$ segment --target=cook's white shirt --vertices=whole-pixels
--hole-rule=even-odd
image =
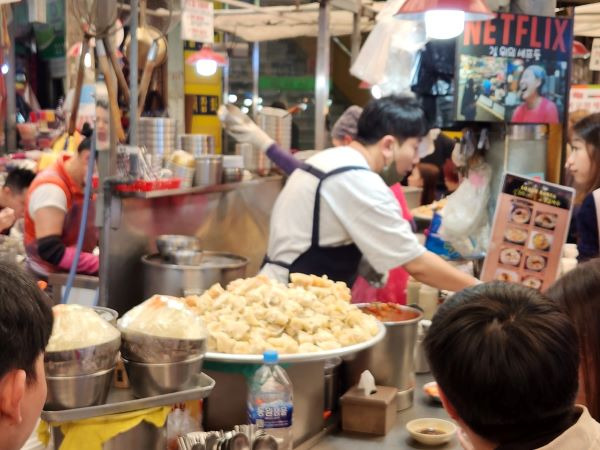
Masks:
[[[392,269],[405,264],[425,253],[425,248],[418,243],[409,223],[402,216],[398,201],[379,175],[371,171],[365,158],[357,151],[350,147],[337,147],[319,153],[307,160],[308,164],[326,173],[341,167],[352,166],[364,167],[368,170],[352,170],[331,176],[324,181],[321,188],[320,225],[320,246],[331,247],[345,245],[354,242],[371,265],[379,273],[384,274]],[[290,264],[310,247],[315,195],[319,179],[303,170],[294,170],[276,201],[272,212],[267,255],[272,260]],[[265,264],[260,273],[286,283],[289,274],[287,269],[273,264]]]

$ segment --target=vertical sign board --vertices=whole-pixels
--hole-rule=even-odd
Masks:
[[[498,200],[491,234],[490,245],[484,264],[481,277],[482,281],[498,280],[519,283],[540,290],[546,290],[555,280],[559,271],[563,245],[567,236],[575,193],[574,189],[509,173],[506,173]]]
[[[571,59],[573,24],[571,19],[500,13],[496,18],[485,22],[466,22],[464,34],[457,39],[457,63],[455,107],[455,119],[463,121],[501,121],[515,123],[559,123],[564,120],[568,85],[568,65]]]
[[[207,43],[213,43],[214,39],[214,22],[213,3],[200,0],[182,0],[181,32],[182,40]]]
[[[600,38],[595,38],[593,40],[589,66],[590,70],[595,71],[600,71]]]

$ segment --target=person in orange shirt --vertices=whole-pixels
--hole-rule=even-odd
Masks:
[[[37,275],[44,279],[49,273],[69,270],[74,259],[78,232],[81,221],[84,196],[84,185],[91,147],[91,128],[86,124],[83,134],[87,136],[81,143],[75,155],[62,154],[54,164],[37,175],[30,187],[26,201],[25,220],[25,246],[28,257],[29,268]],[[94,225],[95,209],[93,200],[88,210],[87,225],[82,249],[77,268],[78,273],[97,274],[99,266],[99,257],[92,253],[98,239],[98,232]]]

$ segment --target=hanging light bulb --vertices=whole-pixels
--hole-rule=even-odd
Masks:
[[[425,2],[422,0],[406,0],[400,8],[395,17],[405,20],[424,20],[428,37],[435,39],[447,39],[455,37],[461,34],[464,30],[464,25],[465,21],[483,21],[492,19],[494,16],[493,12],[489,9],[484,0],[432,0]]]
[[[84,65],[86,68],[90,68],[91,66],[91,54],[88,52],[87,52],[84,57]]]
[[[236,103],[238,99],[237,95],[233,94],[229,94],[228,97],[229,104],[230,103]]]
[[[1,65],[0,70],[3,75],[6,75],[8,73],[9,69],[9,65],[6,63],[5,63]]]
[[[186,59],[186,63],[194,65],[197,73],[202,76],[211,76],[215,74],[219,66],[225,66],[227,63],[227,59],[223,56],[215,51],[208,45],[204,45],[201,50],[195,52]]]
[[[218,66],[217,62],[212,60],[198,60],[195,64],[196,71],[198,75],[205,76],[212,76],[217,72]]]
[[[432,10],[424,12],[424,17],[427,36],[433,39],[450,39],[458,36],[464,31],[465,17],[465,12],[458,10]]]
[[[382,91],[379,85],[373,85],[371,88],[371,96],[372,94],[373,98],[378,99],[382,97]]]

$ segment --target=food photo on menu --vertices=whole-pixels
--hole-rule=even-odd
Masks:
[[[522,257],[522,252],[515,248],[510,247],[504,248],[500,251],[500,257],[499,259],[501,264],[513,266],[517,267],[520,265]]]
[[[538,213],[535,218],[534,222],[536,226],[549,230],[553,230],[556,226],[557,216],[554,214],[542,213]]]
[[[517,200],[513,202],[513,208],[511,212],[510,218],[511,222],[518,224],[523,225],[529,224],[531,218],[532,212],[532,203],[528,202],[522,202]]]
[[[549,234],[540,232],[532,233],[529,245],[529,248],[540,251],[549,251],[553,240],[553,236]]]
[[[482,281],[497,280],[520,283],[535,289],[545,289],[556,279],[559,268],[562,246],[565,242],[571,215],[574,193],[574,189],[528,178],[519,175],[507,173],[504,177],[501,191],[498,197],[491,235],[490,244],[483,267],[481,277]]]
[[[520,281],[520,277],[517,272],[509,270],[503,269],[497,269],[494,278],[494,280],[502,281],[507,282],[512,282],[517,283]]]
[[[526,257],[525,264],[525,269],[538,272],[543,271],[547,264],[547,258],[539,255],[530,255]]]
[[[528,236],[528,231],[520,228],[516,228],[510,227],[512,228],[507,228],[504,234],[504,240],[510,243],[522,245],[526,243]]]

